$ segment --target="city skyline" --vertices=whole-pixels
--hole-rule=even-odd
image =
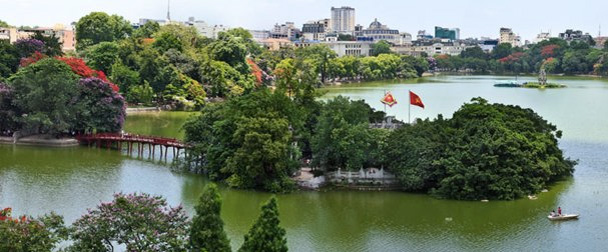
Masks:
[[[185,21],[191,16],[211,24],[220,24],[232,27],[242,27],[248,29],[270,29],[275,23],[294,22],[298,28],[308,21],[329,18],[331,7],[349,6],[356,9],[355,23],[366,27],[376,18],[388,27],[415,35],[419,29],[432,34],[435,26],[451,28],[460,28],[462,38],[477,37],[486,37],[497,38],[499,29],[503,27],[511,28],[525,40],[533,40],[539,32],[551,31],[553,37],[567,29],[577,29],[597,37],[603,19],[602,10],[608,8],[608,2],[583,0],[574,4],[565,0],[534,2],[518,0],[493,3],[493,6],[482,6],[474,0],[452,1],[439,1],[431,6],[422,2],[383,1],[380,5],[377,1],[311,0],[260,0],[255,2],[243,0],[205,1],[181,0],[171,0],[171,16],[173,20]],[[56,23],[68,24],[93,11],[101,11],[122,16],[135,24],[140,18],[163,19],[167,16],[167,0],[142,1],[78,1],[72,0],[48,1],[24,0],[18,1],[0,0],[0,5],[14,11],[4,13],[0,19],[14,25],[26,25],[51,26]]]

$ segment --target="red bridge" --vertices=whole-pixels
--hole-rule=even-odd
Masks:
[[[91,146],[96,145],[100,148],[104,146],[109,149],[112,148],[116,148],[122,151],[124,143],[130,156],[131,152],[132,154],[134,143],[137,147],[137,151],[138,157],[143,156],[147,145],[148,152],[148,156],[153,158],[157,147],[159,147],[161,160],[163,157],[163,146],[164,148],[164,158],[167,159],[168,148],[172,148],[174,158],[179,156],[181,148],[182,149],[188,150],[191,146],[173,138],[167,138],[124,133],[125,134],[117,133],[100,133],[96,134],[77,135],[76,139],[82,143]],[[187,150],[184,155],[188,155]]]

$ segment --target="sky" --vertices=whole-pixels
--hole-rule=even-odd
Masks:
[[[231,27],[243,27],[247,29],[270,29],[275,23],[294,22],[299,27],[307,21],[330,18],[330,7],[349,6],[356,9],[356,22],[366,27],[376,18],[390,28],[410,33],[415,36],[418,30],[425,30],[432,34],[435,26],[454,28],[460,28],[462,38],[483,36],[497,38],[500,26],[511,28],[524,39],[533,40],[540,31],[550,31],[554,36],[568,28],[578,29],[597,37],[601,24],[603,36],[608,34],[608,0],[455,0],[414,1],[408,0],[244,0],[171,0],[171,20],[186,20],[191,16],[211,24],[221,24]],[[101,11],[111,14],[118,14],[133,22],[137,22],[141,18],[165,19],[167,11],[167,0],[0,0],[0,19],[12,25],[49,26],[59,23],[68,24],[93,11]]]

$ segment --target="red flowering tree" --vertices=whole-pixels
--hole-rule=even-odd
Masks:
[[[551,44],[553,45],[549,45],[542,47],[541,52],[541,56],[544,58],[555,56],[555,50],[560,48],[559,45]]]
[[[54,57],[57,59],[64,62],[69,65],[74,73],[84,78],[96,77],[100,79],[109,84],[112,89],[116,92],[119,92],[119,87],[113,83],[108,80],[107,77],[103,71],[95,70],[86,65],[83,59],[74,57]],[[40,60],[49,57],[37,51],[29,57],[21,59],[20,64],[21,67],[25,67],[37,62]]]
[[[100,79],[109,84],[112,89],[116,92],[119,92],[119,87],[113,83],[108,80],[104,72],[92,69],[88,66],[86,64],[81,58],[67,57],[56,57],[67,64],[71,67],[73,72],[80,76],[84,78],[96,77]]]
[[[12,208],[5,208],[0,211],[0,251],[52,251],[60,241],[67,239],[67,230],[64,225],[63,219],[60,215],[52,214],[37,218],[22,216],[18,218],[11,218]]]
[[[25,67],[37,62],[42,59],[47,58],[48,56],[36,51],[29,57],[21,58],[20,62],[20,66],[23,67]]]

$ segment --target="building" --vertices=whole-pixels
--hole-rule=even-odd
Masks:
[[[422,56],[447,55],[455,56],[460,55],[461,52],[468,48],[475,47],[473,46],[458,42],[439,42],[439,40],[432,41],[417,41],[413,45],[409,45],[397,46],[390,48],[395,52],[401,54],[421,57]]]
[[[260,43],[264,40],[270,38],[270,31],[268,30],[248,30],[252,36],[253,40]]]
[[[325,40],[325,37],[329,29],[330,21],[329,19],[321,19],[323,20],[313,21],[309,21],[308,23],[304,24],[303,25],[301,32],[302,32],[302,36],[307,40],[312,40],[321,41]]]
[[[14,43],[18,38],[17,33],[18,35],[18,32],[16,28],[0,27],[0,40],[6,40],[10,42],[10,43]]]
[[[478,46],[485,52],[488,53],[492,52],[497,45],[499,44],[499,40],[495,39],[483,39]]]
[[[139,24],[138,22],[137,27],[143,26],[145,24],[149,22],[155,22],[162,26],[167,24],[169,22],[166,20],[156,19],[140,18],[139,20]]]
[[[419,30],[417,36],[417,40],[428,40],[433,39],[433,36],[427,33],[426,30]]]
[[[262,46],[263,46],[267,49],[273,51],[279,50],[282,48],[286,48],[294,46],[293,42],[287,39],[283,38],[269,38],[261,41]]]
[[[382,25],[376,18],[374,20],[367,29],[363,29],[360,33],[362,37],[367,38],[373,41],[377,42],[383,40],[389,42],[393,44],[399,44],[401,41],[401,37],[398,30],[390,29],[385,25]]]
[[[551,36],[550,32],[544,32],[540,31],[542,32],[538,34],[534,41],[534,43],[537,43],[548,40],[552,37]]]
[[[370,41],[328,41],[321,43],[326,45],[335,52],[339,57],[346,56],[369,56],[372,49],[371,45],[374,43]]]
[[[71,27],[67,28],[61,24],[57,24],[52,27],[40,27],[28,29],[18,30],[15,28],[0,28],[0,39],[6,39],[13,43],[20,39],[26,39],[32,36],[36,33],[40,33],[44,36],[51,37],[56,37],[62,45],[61,49],[65,52],[74,51],[76,46],[75,33]]]
[[[405,32],[400,34],[400,40],[398,44],[399,45],[411,45],[412,43],[412,35],[409,33],[408,33]]]
[[[437,26],[435,26],[435,38],[447,39],[452,40],[459,40],[460,38],[460,30],[461,29],[457,28],[450,29]]]
[[[270,38],[283,39],[291,40],[292,41],[298,39],[301,35],[301,31],[297,28],[296,28],[294,23],[292,22],[287,22],[283,24],[275,24],[275,25],[272,29],[270,34]]]
[[[500,28],[500,32],[499,43],[505,43],[510,44],[514,47],[520,46],[521,44],[521,38],[513,32],[511,28]]]
[[[355,30],[355,8],[344,6],[339,8],[331,7],[331,31],[337,33],[354,34]]]
[[[582,34],[584,33],[580,30],[567,29],[564,33],[559,33],[558,37],[562,39],[567,41],[569,43],[572,41],[583,41],[587,43],[591,44],[593,40],[593,37],[588,33]]]
[[[199,20],[195,20],[195,18],[194,17],[190,17],[187,22],[182,23],[184,24],[184,25],[193,27],[196,29],[197,33],[208,38],[210,38],[217,39],[220,32],[224,32],[229,30],[230,28],[226,26],[220,25],[208,25],[205,21]]]

